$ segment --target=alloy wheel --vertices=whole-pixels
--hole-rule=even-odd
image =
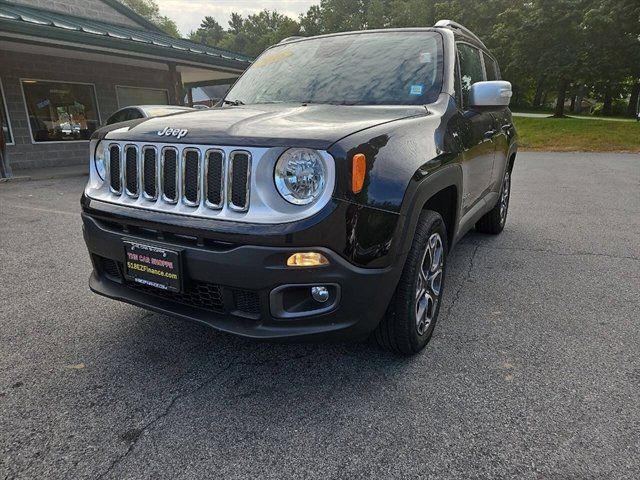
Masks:
[[[510,189],[510,172],[507,170],[504,177],[500,199],[500,222],[502,226],[506,221],[509,203]]]
[[[416,327],[417,331],[420,336],[424,335],[428,330],[435,318],[442,288],[444,257],[444,248],[442,239],[439,233],[435,233],[430,236],[418,274],[416,290]]]

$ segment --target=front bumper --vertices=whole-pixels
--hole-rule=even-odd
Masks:
[[[321,340],[344,340],[364,338],[375,328],[384,314],[398,280],[398,269],[391,267],[376,269],[356,267],[328,248],[307,248],[301,250],[322,252],[330,261],[330,265],[316,268],[286,268],[286,258],[300,248],[243,245],[208,242],[204,244],[195,240],[177,235],[159,239],[157,233],[140,227],[133,230],[121,229],[117,223],[105,222],[86,213],[82,214],[84,236],[94,267],[90,280],[90,288],[96,293],[158,312],[205,324],[222,331],[256,339]],[[173,294],[129,282],[123,275],[125,256],[123,238],[182,250],[183,294]],[[273,291],[284,285],[335,285],[339,292],[339,301],[329,312],[293,318],[282,318],[273,311]]]

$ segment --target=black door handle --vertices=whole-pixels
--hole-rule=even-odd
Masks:
[[[491,139],[496,135],[497,131],[495,130],[492,130],[485,132],[484,137],[487,139]]]

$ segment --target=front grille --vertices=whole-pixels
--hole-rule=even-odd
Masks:
[[[211,210],[220,210],[227,209],[233,212],[247,212],[250,204],[250,191],[252,160],[250,152],[242,150],[231,150],[227,156],[222,148],[209,148],[205,146],[159,145],[136,143],[114,142],[109,145],[109,182],[111,194],[136,199],[142,204],[146,202],[156,202],[155,206],[159,208],[164,204],[191,207],[195,210],[204,207]]]

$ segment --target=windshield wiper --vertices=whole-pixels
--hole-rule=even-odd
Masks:
[[[229,100],[225,99],[224,101],[223,99],[223,104],[227,104],[235,106],[239,106],[244,105],[246,104],[240,100]]]

